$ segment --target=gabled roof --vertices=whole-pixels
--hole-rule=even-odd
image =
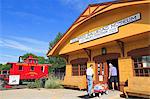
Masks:
[[[64,40],[71,35],[70,32],[76,28],[81,24],[95,16],[101,13],[105,12],[109,10],[114,9],[113,7],[109,9],[106,8],[108,8],[115,4],[117,4],[130,3],[130,2],[134,4],[134,2],[140,2],[138,3],[148,2],[146,1],[150,2],[150,0],[116,0],[116,1],[101,3],[93,4],[89,4],[88,6],[82,14],[81,12],[81,14],[76,20],[70,27],[62,37],[54,46],[51,50],[48,51],[47,56],[53,56],[55,52],[60,46],[63,42],[65,42]],[[121,5],[119,6],[118,7],[118,8],[122,6]],[[130,5],[132,5],[131,3]]]

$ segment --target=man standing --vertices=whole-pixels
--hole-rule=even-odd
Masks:
[[[117,71],[116,67],[114,67],[110,62],[109,65],[109,77],[111,84],[112,82],[112,87],[114,91],[114,83],[116,83],[116,87],[118,88],[118,84]]]
[[[90,97],[92,93],[93,81],[93,77],[94,73],[93,69],[93,65],[92,64],[87,68],[86,72],[88,85],[88,94]]]

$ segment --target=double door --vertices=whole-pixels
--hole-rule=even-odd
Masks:
[[[96,79],[96,83],[107,83],[108,81],[109,72],[109,68],[107,62],[106,61],[102,62],[96,63],[96,69],[95,67],[96,71],[96,77],[95,75]]]

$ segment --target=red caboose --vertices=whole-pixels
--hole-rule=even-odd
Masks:
[[[20,56],[19,58],[19,62],[17,63],[13,62],[15,63],[7,63],[11,65],[11,68],[9,72],[9,75],[20,75],[20,81],[28,80],[32,81],[31,80],[39,79],[43,77],[48,77],[48,66],[51,66],[48,64],[38,64],[38,59],[36,58],[32,58],[34,57],[30,56],[22,62],[20,62]]]

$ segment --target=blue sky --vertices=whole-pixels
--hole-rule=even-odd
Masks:
[[[50,41],[54,39],[57,33],[60,32],[65,33],[65,32],[69,27],[85,9],[88,5],[88,4],[106,2],[112,0],[0,0],[0,63],[13,62],[14,62],[18,61],[18,57],[26,53],[33,53],[37,55],[46,57],[46,54],[48,50],[48,45]]]

